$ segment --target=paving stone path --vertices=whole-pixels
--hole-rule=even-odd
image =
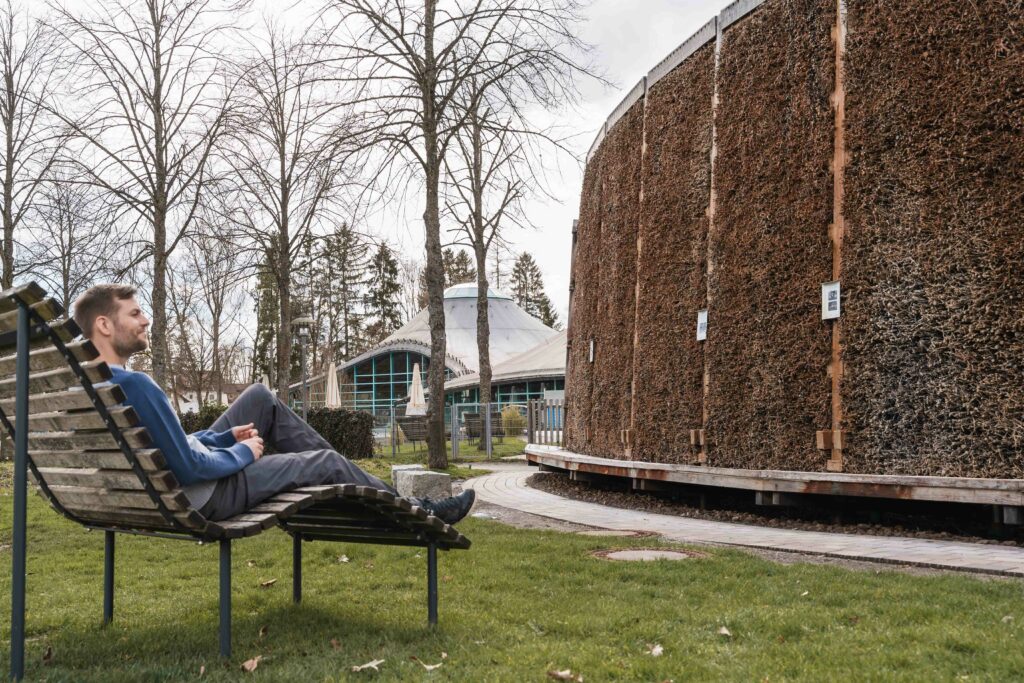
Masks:
[[[485,466],[495,471],[467,481],[463,487],[476,489],[478,498],[489,503],[537,515],[605,529],[649,531],[674,541],[732,545],[840,557],[850,559],[951,569],[1024,577],[1024,548],[900,537],[884,537],[770,528],[627,510],[564,498],[528,487],[525,480],[538,470],[523,464],[489,464]]]

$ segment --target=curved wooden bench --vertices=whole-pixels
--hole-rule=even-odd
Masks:
[[[244,513],[224,521],[209,521],[193,507],[133,409],[125,404],[123,389],[108,382],[113,375],[90,341],[78,338],[81,330],[35,282],[0,293],[0,421],[15,444],[15,544],[14,553],[21,556],[22,576],[14,578],[16,590],[24,591],[24,472],[35,482],[39,492],[57,512],[86,527],[105,531],[104,623],[113,618],[114,533],[127,533],[220,543],[221,654],[230,655],[230,542],[236,539],[255,535],[278,525],[293,537],[293,591],[295,602],[301,599],[301,541],[319,540],[421,546],[428,548],[428,622],[433,625],[437,619],[436,550],[467,549],[471,542],[451,526],[402,498],[380,490],[350,485],[308,487],[277,495]],[[20,615],[12,614],[12,669],[18,627],[23,635],[23,607]],[[27,359],[17,347],[19,332],[27,342]],[[17,439],[19,418],[26,422],[25,436]],[[26,381],[17,381],[19,359],[24,363],[22,376]],[[22,533],[19,541],[17,515],[21,514]],[[19,321],[28,318],[28,327],[20,330]]]

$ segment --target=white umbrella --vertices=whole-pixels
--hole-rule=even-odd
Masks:
[[[409,386],[408,395],[410,400],[406,408],[406,416],[422,415],[426,415],[427,406],[424,393],[424,389],[422,384],[419,363],[414,364],[412,381]]]
[[[337,377],[337,372],[335,363],[331,362],[327,371],[325,397],[325,406],[328,408],[341,408],[341,400]]]

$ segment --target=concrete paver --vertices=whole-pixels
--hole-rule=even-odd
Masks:
[[[493,472],[467,481],[463,487],[475,489],[479,498],[485,502],[537,515],[610,530],[652,532],[674,541],[729,545],[778,550],[897,564],[918,565],[1024,577],[1024,548],[898,537],[885,537],[770,528],[620,509],[587,502],[571,500],[528,487],[525,480],[538,470],[522,464],[501,464],[487,465]]]

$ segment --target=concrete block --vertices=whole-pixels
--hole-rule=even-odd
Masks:
[[[396,479],[396,488],[401,496],[406,497],[441,499],[451,496],[452,487],[450,475],[436,472],[415,470],[403,470],[395,473]]]
[[[392,483],[397,489],[397,484],[398,472],[409,471],[425,471],[426,469],[424,465],[420,464],[404,464],[400,465],[391,465],[391,471]]]

